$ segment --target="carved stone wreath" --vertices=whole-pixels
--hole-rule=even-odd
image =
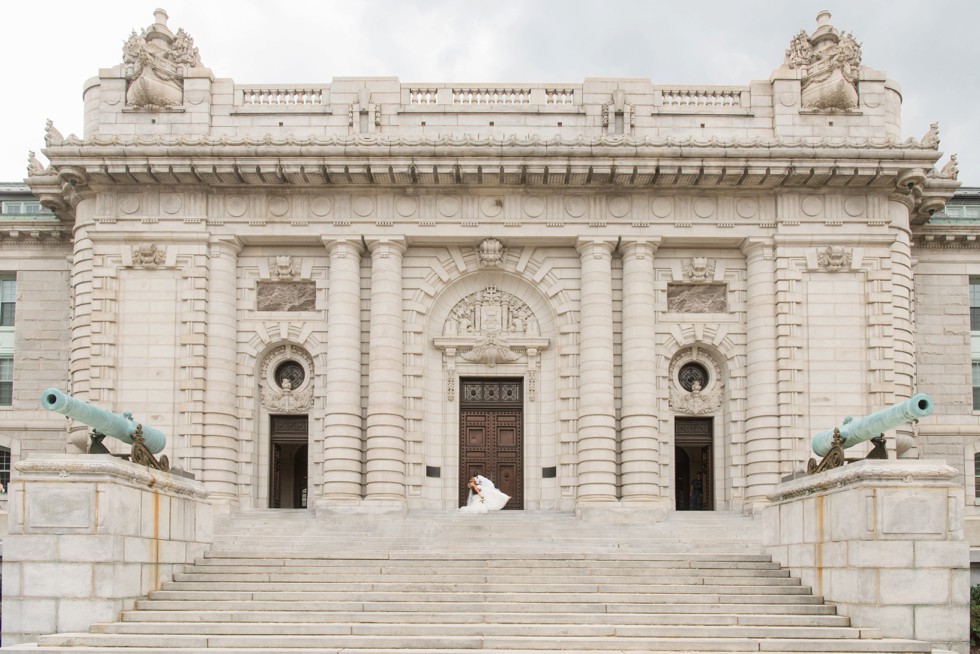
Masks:
[[[672,358],[669,369],[669,403],[674,412],[679,414],[700,415],[715,413],[721,408],[723,398],[722,367],[712,355],[695,345],[681,350]],[[693,363],[707,371],[707,380],[702,388],[700,382],[700,376],[693,384],[688,380],[682,378],[682,369]]]
[[[267,355],[262,364],[260,375],[260,391],[263,405],[271,412],[282,413],[300,413],[308,411],[313,406],[313,383],[314,363],[312,357],[303,349],[290,344],[286,344],[275,349]],[[303,370],[296,369],[297,366]]]

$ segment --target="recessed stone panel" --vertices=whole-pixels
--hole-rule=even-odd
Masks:
[[[94,528],[94,494],[90,488],[74,488],[55,485],[45,486],[37,485],[27,495],[27,523],[29,528],[44,529],[51,528],[73,530]]]
[[[723,284],[668,284],[667,293],[668,311],[683,313],[720,313],[727,312],[727,286]]]
[[[257,282],[257,294],[256,307],[258,311],[311,311],[316,310],[316,289],[315,282],[276,282]]]

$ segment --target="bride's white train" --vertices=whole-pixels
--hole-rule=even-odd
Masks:
[[[502,509],[509,500],[510,496],[497,489],[491,480],[481,475],[478,475],[470,479],[469,484],[470,489],[466,506],[460,508],[459,512],[470,513],[485,513]]]

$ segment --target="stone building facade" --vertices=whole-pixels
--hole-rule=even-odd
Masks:
[[[979,428],[970,397],[969,279],[980,272],[973,227],[929,224],[957,187],[955,162],[939,169],[938,128],[917,139],[901,133],[901,91],[884,74],[863,65],[860,46],[820,14],[816,30],[793,37],[783,63],[765,80],[727,87],[659,86],[646,79],[591,78],[571,85],[402,84],[397,78],[344,78],[307,86],[243,85],[211,73],[187,32],[172,31],[160,10],[153,24],[127,41],[122,60],[85,84],[85,134],[64,136],[49,122],[43,152],[51,164],[29,159],[29,187],[58,218],[40,238],[4,240],[2,267],[43,283],[49,320],[71,323],[49,333],[43,383],[16,388],[14,410],[43,442],[63,447],[64,424],[40,413],[34,396],[46,385],[64,386],[78,399],[134,415],[168,433],[167,455],[230,507],[312,507],[351,511],[455,508],[463,498],[466,477],[480,469],[514,497],[511,508],[660,514],[677,509],[758,510],[781,479],[805,467],[812,433],[924,392],[934,395],[937,415],[889,435],[889,450],[901,457],[942,455],[964,468]],[[86,430],[74,424],[69,449],[86,447]]]

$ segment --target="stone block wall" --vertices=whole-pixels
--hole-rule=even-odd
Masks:
[[[87,630],[92,623],[118,620],[120,613],[172,577],[174,566],[190,562],[205,551],[213,539],[212,511],[201,483],[163,473],[107,455],[70,455],[38,454],[18,464],[11,484],[9,533],[4,541],[2,585],[3,609],[2,645],[33,642],[39,634]]]
[[[850,618],[854,626],[880,629],[884,637],[913,638],[966,654],[969,650],[969,610],[970,576],[969,543],[964,539],[962,489],[951,481],[956,471],[942,462],[919,460],[864,461],[781,484],[770,497],[772,505],[765,510],[765,545],[775,559]]]

